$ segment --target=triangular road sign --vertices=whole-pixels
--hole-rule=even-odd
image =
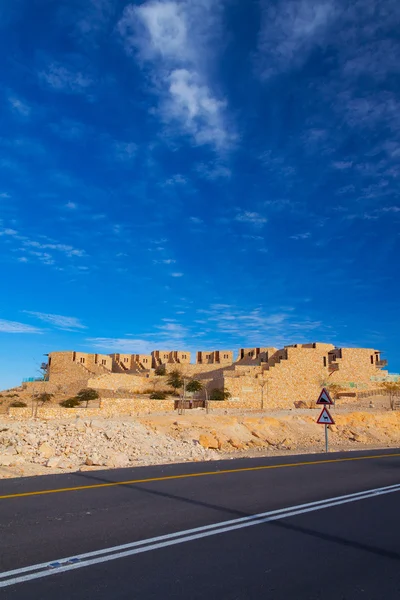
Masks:
[[[321,412],[317,421],[318,424],[332,425],[336,424],[335,423],[331,415],[326,407],[324,407]]]
[[[316,403],[318,405],[333,405],[333,402],[331,398],[327,389],[323,388],[318,399]]]

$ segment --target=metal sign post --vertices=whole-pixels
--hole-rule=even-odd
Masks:
[[[317,420],[318,424],[325,424],[325,452],[328,453],[329,451],[328,428],[328,425],[334,425],[335,423],[327,407],[328,405],[332,405],[333,403],[328,391],[324,387],[317,402],[318,405],[323,405],[323,408]]]

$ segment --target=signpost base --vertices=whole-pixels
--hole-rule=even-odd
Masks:
[[[329,450],[328,443],[328,426],[329,425],[325,424],[325,450],[327,454]]]

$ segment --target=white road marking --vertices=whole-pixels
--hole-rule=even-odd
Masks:
[[[94,565],[129,556],[223,533],[247,527],[261,524],[322,509],[395,492],[400,491],[400,484],[388,486],[364,491],[328,499],[275,510],[186,530],[112,547],[33,565],[0,573],[0,588],[88,566]]]

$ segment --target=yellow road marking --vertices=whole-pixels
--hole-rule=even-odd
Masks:
[[[394,453],[390,454],[374,455],[332,459],[326,459],[315,461],[308,461],[296,463],[287,463],[254,467],[246,467],[235,469],[185,474],[133,480],[88,485],[65,488],[52,489],[29,492],[5,495],[0,496],[0,500],[7,499],[33,496],[67,492],[120,486],[181,479],[235,473],[273,469],[295,467],[352,461],[393,457],[400,457],[400,453]]]

